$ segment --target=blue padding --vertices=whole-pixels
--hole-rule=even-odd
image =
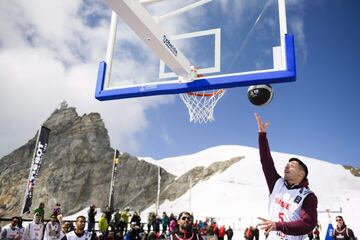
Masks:
[[[104,85],[106,68],[106,63],[101,61],[99,65],[98,76],[95,95],[96,99],[103,101],[108,100],[149,96],[155,95],[174,94],[206,90],[238,87],[262,84],[268,84],[290,82],[296,80],[296,66],[295,59],[294,36],[286,34],[285,37],[286,50],[287,68],[286,70],[268,72],[264,73],[254,73],[243,75],[222,76],[222,77],[208,79],[206,78],[186,83],[173,82],[171,83],[159,83],[155,84],[153,83],[143,86],[137,86],[115,89],[104,89]]]

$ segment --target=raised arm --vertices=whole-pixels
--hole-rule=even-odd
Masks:
[[[277,172],[271,155],[270,149],[266,135],[266,130],[269,126],[269,122],[268,121],[264,123],[263,123],[261,118],[260,117],[257,113],[255,113],[255,117],[257,122],[259,135],[259,140],[258,138],[259,144],[260,160],[261,162],[263,171],[265,176],[269,191],[271,193],[277,180],[281,177],[280,176]]]

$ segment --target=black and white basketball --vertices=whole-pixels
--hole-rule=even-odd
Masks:
[[[261,106],[270,103],[273,97],[273,90],[271,86],[267,84],[265,85],[254,85],[249,87],[247,93],[249,101],[253,104],[257,106]]]

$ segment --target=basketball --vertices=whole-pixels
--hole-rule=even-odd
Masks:
[[[249,101],[254,105],[259,106],[268,105],[266,104],[270,103],[273,97],[273,90],[271,86],[267,84],[265,85],[254,85],[249,87],[247,93]]]

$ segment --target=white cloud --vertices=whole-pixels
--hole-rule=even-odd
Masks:
[[[107,44],[108,21],[100,14],[95,17],[88,15],[104,9],[104,5],[95,2],[84,6],[82,1],[67,1],[49,2],[41,0],[31,1],[0,1],[0,29],[2,33],[0,37],[0,63],[1,67],[0,72],[2,94],[0,96],[2,115],[0,122],[2,128],[0,134],[0,156],[7,154],[24,143],[33,136],[38,128],[54,110],[63,98],[67,100],[70,106],[75,106],[80,114],[95,112],[99,112],[104,120],[109,132],[113,146],[126,151],[137,151],[140,146],[135,135],[141,131],[145,131],[148,125],[146,110],[172,101],[172,97],[157,97],[105,102],[99,102],[94,97],[98,62],[104,58]],[[107,9],[109,15],[111,10]]]

